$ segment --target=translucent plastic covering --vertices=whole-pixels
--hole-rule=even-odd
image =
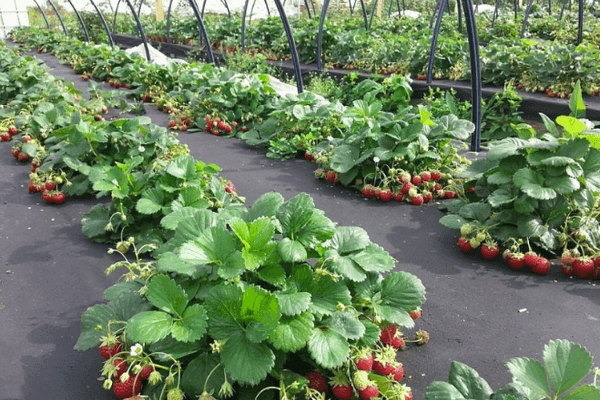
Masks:
[[[17,27],[24,26],[29,26],[29,22],[27,13],[26,4],[19,0],[0,0],[0,38],[4,39],[11,30]]]

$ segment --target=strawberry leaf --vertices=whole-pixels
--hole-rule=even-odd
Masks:
[[[444,226],[450,229],[452,229],[459,230],[466,222],[467,224],[467,220],[460,216],[455,214],[449,214],[440,218],[439,222]]]
[[[576,388],[572,391],[565,395],[560,399],[565,400],[596,400],[600,399],[600,389],[593,385],[585,385]]]
[[[81,220],[82,226],[82,230],[84,235],[89,238],[94,238],[102,236],[106,234],[105,228],[109,222],[110,217],[110,213],[108,207],[104,205],[100,204],[95,206],[89,211],[82,216]]]
[[[593,360],[588,350],[581,346],[570,342],[566,340],[555,340],[548,343],[544,348],[543,355],[546,370],[553,389],[556,395],[564,393],[584,379],[590,371],[593,365]]]
[[[278,250],[281,257],[284,262],[294,263],[301,262],[306,260],[308,256],[307,252],[303,245],[299,242],[291,240],[288,238],[284,238],[278,242]]]
[[[183,179],[187,181],[191,181],[197,176],[196,167],[196,163],[192,156],[180,156],[177,158],[167,166],[166,172],[170,175],[177,178]]]
[[[126,327],[128,339],[134,342],[145,344],[153,343],[165,338],[166,336],[170,334],[173,322],[173,318],[167,313],[160,311],[146,311],[137,314],[127,321],[127,327]]]
[[[311,297],[310,293],[304,292],[299,292],[289,290],[285,292],[276,292],[275,295],[278,300],[280,309],[282,314],[290,316],[298,315],[304,312],[309,309],[311,302]]]
[[[393,257],[379,245],[371,243],[365,249],[353,255],[349,257],[366,271],[371,272],[387,272],[391,270],[395,267],[395,261]]]
[[[314,245],[331,238],[334,232],[334,225],[332,221],[325,216],[322,210],[315,209],[313,200],[307,193],[301,193],[280,206],[277,216],[281,224],[284,237],[300,242],[303,246],[308,247],[312,244]]]
[[[141,213],[147,215],[155,214],[163,209],[163,204],[165,200],[164,196],[164,192],[160,189],[156,188],[150,188],[143,192],[141,197],[136,204],[136,210]]]
[[[365,327],[356,317],[354,311],[337,311],[328,318],[322,323],[342,334],[346,339],[359,340],[365,333]]]
[[[312,334],[312,331],[314,327],[314,316],[309,312],[304,312],[294,316],[283,316],[280,320],[278,325],[269,337],[269,342],[278,350],[289,352],[295,352],[305,347]]]
[[[77,350],[84,351],[90,349],[99,345],[100,338],[103,334],[104,329],[100,331],[95,329],[97,325],[104,327],[112,320],[117,320],[117,316],[115,310],[110,305],[104,304],[97,304],[87,309],[82,315],[81,320],[81,332],[75,347]]]
[[[246,270],[256,270],[268,258],[270,254],[275,248],[276,244],[272,242],[275,229],[271,220],[265,217],[262,217],[254,221],[247,223],[239,218],[235,218],[229,222],[230,227],[244,246],[242,253],[245,263]]]
[[[343,282],[335,282],[328,276],[326,277],[321,277],[318,281],[313,283],[309,288],[303,288],[302,291],[306,291],[310,293],[312,297],[312,302],[310,306],[311,311],[318,314],[330,315],[336,311],[338,303],[349,305],[351,304],[351,293]]]
[[[209,335],[215,339],[227,339],[237,334],[243,333],[243,323],[241,315],[242,294],[242,290],[235,286],[221,284],[210,289],[206,301],[206,306],[209,322]]]
[[[196,276],[199,272],[200,268],[195,266],[192,264],[182,260],[174,253],[169,252],[162,255],[159,259],[157,263],[157,272],[164,272],[168,273],[173,272],[179,274],[190,276]]]
[[[177,283],[167,276],[163,275],[156,275],[150,282],[148,286],[148,290],[146,295],[149,302],[159,309],[163,311],[182,316],[183,313],[188,303],[188,298],[186,294],[183,290]]]
[[[201,395],[204,391],[206,381],[206,390],[210,393],[217,393],[222,385],[225,381],[225,375],[223,366],[218,366],[219,362],[219,354],[201,354],[189,363],[182,374],[181,381],[182,388],[188,397],[196,397]]]
[[[275,363],[275,356],[272,350],[266,344],[258,343],[252,343],[245,335],[240,332],[234,336],[230,337],[223,346],[221,354],[221,362],[225,370],[233,379],[241,384],[245,384],[256,385],[262,381],[273,367]]]
[[[246,220],[251,221],[263,216],[268,217],[274,217],[276,214],[278,209],[284,202],[284,198],[280,193],[276,192],[268,192],[259,197],[252,205],[249,210],[247,216]]]
[[[363,336],[358,340],[357,345],[361,347],[370,347],[379,340],[381,331],[377,325],[369,321],[365,320],[360,320],[361,324],[365,327],[365,332]]]
[[[546,373],[542,365],[537,360],[528,358],[513,358],[506,364],[513,377],[525,387],[532,391],[533,397],[537,397],[552,398],[548,385]]]
[[[407,312],[415,309],[421,305],[425,299],[425,288],[419,278],[412,274],[402,271],[390,273],[382,282],[381,298],[382,304],[390,306]]]
[[[152,344],[149,347],[150,352],[155,353],[155,357],[159,360],[164,361],[170,361],[170,356],[176,359],[179,359],[187,356],[191,354],[197,353],[203,350],[204,341],[200,341],[188,343],[175,340],[172,336],[167,336],[166,338]]]
[[[240,313],[241,320],[248,324],[248,328],[246,332],[247,338],[256,344],[266,339],[273,331],[276,327],[281,316],[279,309],[279,304],[277,298],[268,291],[256,286],[249,286],[243,294]]]
[[[367,276],[364,270],[349,256],[343,256],[334,250],[327,250],[324,254],[324,259],[331,260],[326,264],[331,270],[345,278],[355,282],[362,282]]]
[[[320,328],[318,327],[313,329],[312,334],[308,343],[308,350],[314,360],[320,365],[325,368],[333,368],[341,366],[347,359],[350,349],[347,341],[342,334],[331,328]]]
[[[439,381],[435,381],[430,384],[426,387],[425,394],[425,398],[428,400],[466,400],[464,396],[458,391],[458,389],[451,384],[447,382]]]
[[[485,380],[479,376],[479,374],[472,368],[459,362],[452,362],[451,365],[449,375],[449,383],[456,387],[461,394],[466,398],[471,399],[489,399],[493,391]]]
[[[200,214],[201,210],[191,207],[184,207],[172,212],[161,219],[160,223],[163,228],[169,230],[176,230],[180,223],[187,220],[196,218],[196,216]]]
[[[332,238],[331,239],[331,249],[335,250],[340,254],[348,253],[364,249],[370,242],[369,236],[363,228],[342,226],[343,227],[336,227]]]
[[[191,342],[199,340],[203,337],[207,329],[207,313],[204,307],[198,304],[194,304],[186,309],[183,314],[181,319],[176,321],[175,322],[172,328],[172,335],[176,340],[184,342]]]

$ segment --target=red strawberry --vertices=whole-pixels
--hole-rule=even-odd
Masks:
[[[171,128],[174,129],[177,125],[178,124],[174,121],[170,121],[168,125],[170,129]]]
[[[1,141],[5,141],[6,142],[10,141],[10,135],[7,133],[3,133],[0,137]]]
[[[492,260],[499,255],[500,251],[500,249],[498,245],[494,243],[493,244],[485,243],[481,246],[481,247],[480,251],[483,258],[488,261]]]
[[[304,155],[304,158],[309,161],[314,161],[315,159],[313,155],[311,155],[307,150]]]
[[[572,263],[573,271],[574,275],[579,278],[585,279],[594,272],[594,261],[589,257],[579,257]]]
[[[17,158],[19,162],[25,162],[29,161],[29,157],[26,153],[20,152],[20,153]]]
[[[422,81],[426,80],[426,76],[422,74],[418,74],[417,77],[418,80],[422,80]]]
[[[44,183],[46,190],[51,191],[55,189],[55,183],[52,181],[48,181]]]
[[[339,182],[338,176],[336,172],[334,171],[328,171],[326,174],[326,180],[330,182],[335,184]]]
[[[53,202],[52,194],[50,192],[44,191],[42,193],[42,198],[44,202],[48,204],[52,204]],[[102,350],[101,351],[102,353]]]
[[[404,371],[403,366],[401,363],[393,369],[392,373],[395,381],[399,382],[400,381],[401,381],[404,375]]]
[[[376,198],[380,198],[381,196],[381,188],[377,187],[374,187],[373,190],[374,195]]]
[[[306,377],[309,381],[309,387],[321,393],[327,393],[328,389],[327,381],[319,371],[314,371],[306,374]]]
[[[386,202],[388,202],[392,200],[392,197],[393,195],[390,189],[386,189],[382,190],[379,197],[381,201]]]
[[[411,204],[415,205],[416,206],[420,206],[424,203],[424,199],[422,195],[418,195],[416,196],[411,198]]]
[[[455,197],[456,193],[453,191],[446,190],[445,193],[445,197],[449,199],[453,199]]]
[[[394,367],[393,365],[389,363],[385,363],[385,364],[377,360],[375,360],[373,364],[373,370],[381,375],[385,376],[390,375],[394,371]]]
[[[225,191],[228,193],[232,193],[236,191],[234,184],[230,181],[229,180],[225,187]]]
[[[399,202],[403,202],[405,199],[405,195],[400,192],[394,194],[394,201]]]
[[[112,346],[103,345],[99,348],[101,356],[105,359],[108,359],[112,357],[121,351],[121,343],[117,343]]]
[[[366,198],[370,199],[374,197],[374,189],[372,185],[369,184],[364,186],[361,192]]]
[[[434,190],[437,192],[442,191],[443,194],[444,192],[442,190],[442,185],[438,183],[435,183],[434,186]]]
[[[413,186],[410,182],[404,184],[401,190],[401,193],[407,195],[410,190]]]
[[[424,191],[423,194],[423,199],[424,203],[428,203],[432,201],[433,200],[433,196],[431,192],[427,191]]]
[[[406,348],[406,342],[398,335],[396,335],[392,340],[391,346],[395,349],[402,351]]]
[[[431,171],[431,179],[436,182],[440,180],[442,177],[442,176],[441,172],[437,171],[433,171],[432,173]]]
[[[38,191],[37,187],[33,181],[30,181],[28,185],[28,189],[29,193],[37,193]]]
[[[142,381],[135,375],[131,375],[129,379],[124,383],[119,380],[115,381],[113,385],[113,392],[118,399],[127,399],[131,397],[135,396],[141,392],[142,386]]]
[[[575,257],[577,253],[576,251],[575,254],[570,250],[566,250],[562,253],[561,258],[561,263],[564,264],[573,264],[574,260],[575,262]]]
[[[511,253],[507,256],[506,260],[508,264],[510,269],[515,270],[521,270],[525,266],[524,257],[522,253]]]
[[[364,389],[359,391],[359,395],[361,400],[369,400],[373,398],[375,398],[379,396],[379,390],[377,385],[373,384],[368,386]]]
[[[66,201],[66,197],[65,193],[61,192],[57,192],[52,195],[52,200],[54,204],[58,205],[62,205]]]
[[[561,264],[561,270],[564,275],[568,277],[570,277],[574,275],[574,273],[573,268],[571,264],[563,264],[565,263]]]
[[[392,324],[381,330],[380,336],[380,340],[383,344],[390,345],[392,344],[392,341],[397,331],[397,329],[396,325]]]
[[[145,365],[141,370],[139,374],[139,377],[144,380],[147,380],[150,376],[153,371],[154,371],[154,367],[151,365]]]
[[[8,134],[11,136],[13,136],[17,134],[18,132],[17,128],[13,125],[10,125],[8,129]]]
[[[186,125],[182,125],[184,126],[180,126],[180,128],[179,128],[182,132],[186,132],[188,128],[187,127]]]
[[[113,366],[115,366],[116,370],[115,374],[116,378],[120,378],[121,375],[127,371],[127,364],[125,360],[121,358],[115,357],[112,361]]]
[[[373,367],[374,359],[372,355],[370,355],[359,359],[356,363],[356,369],[361,370],[369,372],[371,371]]]
[[[425,182],[429,182],[427,181],[431,180],[432,176],[430,172],[429,172],[426,171],[421,173],[421,179]]]
[[[422,315],[421,309],[419,308],[416,309],[411,311],[410,310],[409,314],[413,320],[419,319]]]
[[[232,131],[232,127],[228,124],[226,124],[224,128],[224,131],[227,133],[231,133]]]
[[[532,269],[533,272],[538,275],[546,275],[549,271],[549,260],[544,257],[538,257],[536,264]]]
[[[525,265],[533,269],[536,265],[537,264],[538,256],[535,252],[530,251],[524,255],[524,261]]]
[[[412,184],[415,185],[420,185],[422,181],[422,178],[420,176],[416,175],[412,177]]]
[[[24,136],[23,138],[23,142],[27,143],[31,141],[31,137],[29,136]]]
[[[466,238],[462,236],[458,238],[458,245],[460,249],[462,252],[467,254],[472,252],[473,249],[470,243],[469,239]]]
[[[599,255],[594,259],[594,263],[596,267],[600,267],[600,255]]]
[[[354,391],[351,385],[339,385],[337,386],[333,386],[332,391],[333,395],[337,398],[343,400],[349,400],[353,397],[354,393]]]

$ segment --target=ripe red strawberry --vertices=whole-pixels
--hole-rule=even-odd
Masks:
[[[416,175],[412,177],[412,184],[415,185],[420,185],[422,181],[422,180],[421,176]]]
[[[373,384],[368,386],[364,389],[359,391],[359,396],[361,400],[369,400],[373,398],[375,398],[379,396],[379,390],[377,385]]]
[[[168,125],[170,129],[171,128],[174,129],[177,125],[178,124],[174,121],[170,121]]]
[[[374,361],[374,357],[371,355],[367,355],[369,356],[363,357],[356,362],[356,369],[361,370],[369,372],[372,370]]]
[[[230,181],[229,180],[225,187],[225,191],[228,193],[232,193],[236,191],[234,184]]]
[[[424,199],[422,195],[418,195],[416,196],[411,198],[411,204],[416,206],[420,206],[424,203]]]
[[[392,324],[382,329],[382,330],[380,334],[380,340],[383,344],[387,345],[391,345],[394,337],[397,331],[397,329],[396,325]]]
[[[29,157],[26,153],[22,152],[18,155],[18,158],[17,158],[19,162],[25,162],[29,161]]]
[[[418,319],[422,316],[422,312],[420,308],[417,308],[417,309],[410,311],[409,314],[413,320],[417,320]]]
[[[333,395],[337,398],[341,400],[349,400],[353,397],[354,393],[354,391],[351,385],[339,385],[337,386],[333,386],[332,391]]]
[[[404,371],[403,366],[400,362],[399,365],[394,368],[392,372],[394,380],[398,382],[401,381],[404,375]]]
[[[561,271],[565,276],[570,277],[574,275],[574,273],[573,268],[571,264],[563,264],[565,263],[561,264]]]
[[[51,191],[55,189],[55,182],[51,181],[48,181],[44,183],[46,190]]]
[[[431,179],[436,182],[440,180],[442,177],[442,173],[438,171],[435,171],[431,172]]]
[[[454,191],[446,190],[445,193],[445,197],[449,199],[453,199],[455,197],[456,193]]]
[[[600,255],[599,255],[594,259],[594,263],[596,267],[600,267]]]
[[[469,239],[466,238],[462,236],[458,238],[458,245],[460,249],[462,252],[467,254],[472,252],[473,249],[470,243]]]
[[[52,195],[52,200],[54,204],[58,205],[62,205],[66,201],[66,197],[65,193],[61,192],[57,192]]]
[[[511,253],[507,256],[506,261],[508,264],[510,269],[517,271],[517,270],[521,270],[525,266],[524,257],[522,253]]]
[[[212,129],[211,133],[216,136],[220,136],[220,133],[218,129]]]
[[[125,360],[121,358],[115,357],[112,361],[113,366],[117,367],[116,368],[115,377],[119,379],[121,375],[127,371],[127,364]]]
[[[399,184],[400,183],[410,183],[411,181],[411,177],[410,173],[406,172],[402,172],[398,177]]]
[[[432,201],[433,200],[433,196],[431,192],[427,191],[424,191],[423,194],[423,199],[424,203],[428,203]]]
[[[419,80],[425,81],[426,80],[426,76],[422,74],[418,74],[417,77],[418,81]]]
[[[488,261],[492,260],[497,257],[500,253],[500,249],[498,245],[494,243],[492,244],[487,243],[483,243],[480,250],[483,258]]]
[[[304,158],[309,161],[313,161],[315,160],[314,156],[307,151],[306,151],[304,155]]]
[[[187,127],[186,125],[183,125],[178,128],[183,132],[186,132],[188,128]]]
[[[442,191],[442,193],[444,193],[445,196],[445,194],[444,191],[442,189],[442,185],[438,183],[435,183],[434,186],[434,190],[437,192]]]
[[[37,193],[38,191],[37,187],[33,181],[30,181],[28,185],[28,189],[29,193]]]
[[[386,202],[388,202],[392,200],[392,197],[393,195],[390,189],[386,189],[382,190],[379,197],[381,201]]]
[[[398,335],[396,335],[392,340],[391,346],[395,349],[401,351],[405,350],[406,346],[406,342]]]
[[[525,265],[532,269],[536,266],[538,258],[538,255],[534,252],[530,251],[524,255],[524,261]]]
[[[589,257],[580,257],[574,260],[572,266],[573,268],[573,272],[576,277],[584,279],[591,275],[594,271],[594,261]]]
[[[373,186],[369,184],[368,184],[363,187],[362,191],[361,191],[364,196],[369,199],[373,198],[375,195]]]
[[[124,383],[119,380],[115,381],[113,385],[113,392],[118,399],[127,399],[131,397],[135,396],[141,392],[142,386],[142,382],[140,378],[135,375],[131,375],[129,379]]]
[[[112,357],[121,351],[121,343],[117,343],[112,346],[102,345],[99,348],[101,356],[105,359],[108,359]]]
[[[10,125],[8,129],[8,134],[11,136],[13,136],[17,134],[18,132],[18,130],[14,125]]]
[[[326,180],[330,182],[335,184],[339,181],[337,173],[334,171],[328,171],[326,174]]]
[[[538,257],[537,260],[536,264],[532,269],[533,272],[538,275],[546,275],[549,271],[549,260],[544,257]]]
[[[573,264],[576,258],[575,258],[577,253],[575,251],[575,255],[571,250],[566,250],[562,253],[561,258],[561,263],[564,264]]]
[[[403,202],[405,199],[405,195],[400,192],[394,194],[394,201],[399,202]]]
[[[422,172],[420,176],[421,176],[422,181],[427,182],[430,180],[431,180],[432,176],[430,172],[424,171],[426,172]]]
[[[153,371],[154,371],[154,367],[151,365],[145,365],[141,370],[138,376],[142,379],[145,380],[147,380],[150,376]]]
[[[10,141],[10,135],[8,133],[4,133],[0,135],[0,137],[1,141],[5,141],[6,142]]]
[[[224,131],[227,133],[231,133],[232,131],[232,127],[228,124],[226,124],[224,128]]]
[[[385,376],[390,375],[394,371],[394,367],[392,364],[388,363],[383,363],[378,360],[375,360],[373,364],[373,370],[381,375]]]
[[[309,381],[309,387],[321,393],[326,393],[328,390],[328,385],[326,380],[323,376],[320,371],[314,371],[306,374],[306,377]]]
[[[410,190],[413,186],[409,181],[408,183],[406,183],[402,186],[401,193],[407,195]]]

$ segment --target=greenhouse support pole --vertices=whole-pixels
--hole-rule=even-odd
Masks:
[[[324,22],[326,15],[329,6],[330,0],[324,0],[321,12],[321,16],[319,26],[319,30],[317,44],[317,57],[316,55],[317,63],[317,67],[318,71],[323,71],[323,66],[321,57],[322,55],[322,46],[323,30]]]
[[[313,19],[312,18],[310,10],[308,3],[308,0],[304,0],[304,2],[307,13],[309,19]]]
[[[227,0],[221,0],[221,2],[225,7],[227,11],[228,15],[228,17],[232,18],[231,17],[231,12],[228,6]]]
[[[433,67],[436,47],[440,29],[445,7],[447,3],[447,0],[441,0],[441,2],[435,25],[431,42],[430,52],[428,62],[428,67],[426,79],[427,84],[432,84]]]
[[[167,10],[166,25],[166,37],[167,43],[170,43],[171,42],[170,33],[171,12],[173,1],[174,0],[170,0],[169,5]]]
[[[475,129],[472,135],[470,150],[476,152],[480,151],[481,117],[482,80],[481,73],[481,67],[479,53],[479,47],[474,13],[473,10],[472,0],[462,0],[463,8],[465,15],[465,21],[467,29],[467,33],[469,44],[471,68],[472,96],[472,120],[475,125]]]
[[[368,31],[370,31],[372,26],[374,14],[375,14],[376,8],[379,2],[379,0],[375,0],[373,4],[373,8],[372,8],[370,17],[369,22],[369,26]]]
[[[525,37],[524,36],[528,20],[531,10],[532,5],[534,0],[529,0],[527,4],[527,8],[526,9],[523,23],[520,35],[521,38]]]
[[[76,8],[73,4],[71,0],[68,0],[69,3],[73,9],[79,21],[83,31],[86,39],[86,43],[89,43],[90,41],[88,31],[84,22],[80,14]]]
[[[581,43],[583,39],[583,35],[584,5],[584,0],[579,0],[578,19],[578,26],[577,45],[581,44]]]
[[[141,8],[143,4],[143,0],[140,0],[140,2],[138,8],[137,14],[138,16],[141,15]]]
[[[443,8],[444,0],[438,0],[435,7],[430,20],[429,26],[430,30],[433,26],[433,25],[436,15],[437,12],[443,13]]]
[[[134,8],[130,0],[125,0],[127,4],[135,18],[138,31],[141,35],[145,50],[147,60],[150,61],[151,59],[148,42],[142,26],[138,16],[136,13]]]
[[[215,59],[213,54],[208,36],[204,25],[199,11],[198,6],[195,0],[189,0],[189,3],[192,8],[198,22],[199,27],[201,35],[205,42],[206,50],[209,62],[216,66]]]
[[[264,0],[264,1],[268,15],[269,16],[271,16],[270,10],[267,0]]]
[[[201,13],[201,17],[204,18],[205,11],[205,7],[207,2],[207,0],[203,0],[203,3]]]
[[[119,6],[121,2],[121,0],[118,0],[115,8],[115,12],[113,17],[112,28],[112,34],[115,34],[117,18]]]
[[[292,60],[294,67],[295,74],[298,93],[303,93],[303,82],[297,50],[289,23],[281,2],[280,0],[274,0],[279,14],[282,21],[287,38],[291,53]]]
[[[456,0],[457,7],[458,21],[458,28],[459,32],[461,32],[463,31],[462,14],[462,7],[460,1],[462,0]]]
[[[562,5],[560,14],[559,19],[560,20],[564,19],[563,18],[566,5],[569,0],[564,0]]]
[[[491,26],[493,28],[495,24],[495,22],[499,14],[499,4],[500,0],[496,0],[495,2],[495,6],[494,10],[493,15]]]
[[[43,9],[43,7],[42,9],[37,1],[38,0],[34,0],[34,2],[40,11],[42,15],[48,29],[51,29],[50,26],[49,22],[45,13]]]
[[[361,8],[363,15],[365,26],[366,31],[369,32],[369,27],[367,14],[365,5],[364,0],[359,0],[361,7]]]
[[[245,1],[242,13],[241,30],[241,49],[242,53],[245,53],[245,31],[246,23],[247,9],[249,4],[249,0],[245,0]]]
[[[515,24],[518,20],[519,4],[519,0],[514,0],[514,16]]]
[[[53,0],[47,0],[49,4],[50,4],[57,16],[62,26],[65,36],[69,36],[68,35],[67,29],[61,16],[57,9],[52,1]]]
[[[110,46],[114,48],[114,43],[107,23],[104,17],[99,9],[96,5],[94,1],[95,0],[90,0],[90,1],[92,5],[95,9],[100,19],[107,34]]]

